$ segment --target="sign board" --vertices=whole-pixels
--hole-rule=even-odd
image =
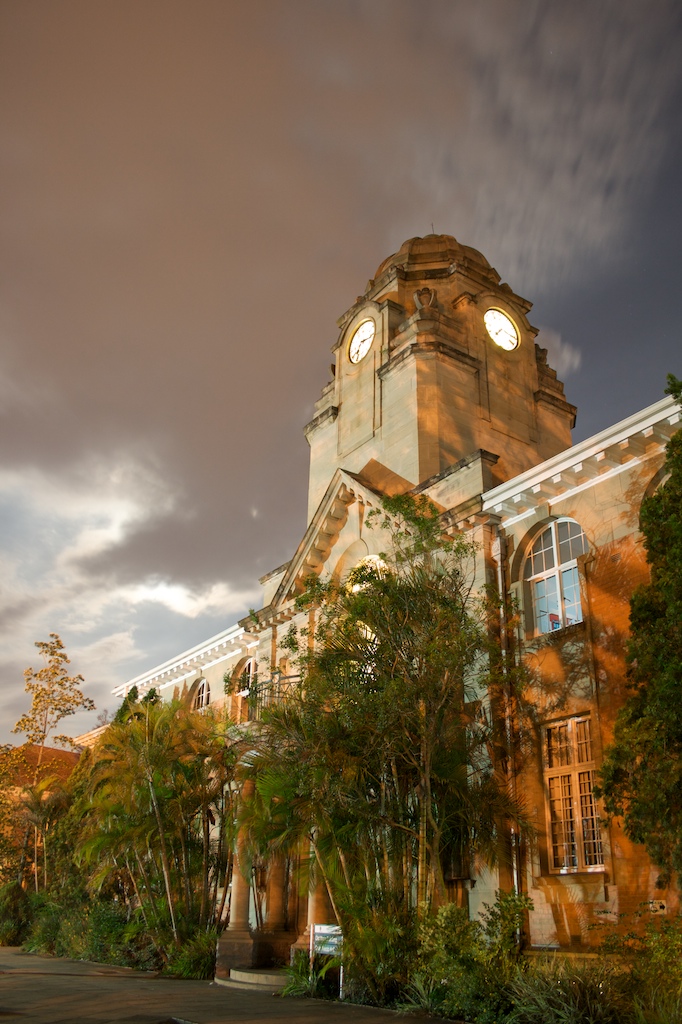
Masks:
[[[341,956],[343,939],[341,928],[337,925],[312,924],[310,928],[310,951],[311,957],[316,954]]]

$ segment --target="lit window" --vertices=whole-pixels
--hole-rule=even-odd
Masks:
[[[552,523],[535,540],[526,558],[524,569],[524,579],[530,588],[534,629],[535,634],[544,634],[582,621],[583,617],[580,596],[580,586],[576,559],[588,551],[587,541],[580,525],[572,520],[564,519]]]
[[[357,593],[364,589],[366,585],[362,578],[368,570],[380,576],[386,571],[387,567],[385,561],[378,555],[367,555],[360,560],[353,568],[350,572],[348,577],[351,585],[351,592]]]
[[[545,729],[545,775],[547,795],[550,869],[563,873],[598,869],[604,864],[598,812],[593,792],[595,766],[593,756],[589,716],[550,725]]]
[[[193,708],[196,710],[200,710],[206,707],[210,704],[210,685],[206,679],[201,679],[195,695]]]

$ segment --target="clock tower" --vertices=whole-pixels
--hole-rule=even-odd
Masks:
[[[382,492],[409,491],[473,455],[491,453],[489,487],[505,481],[569,447],[576,409],[565,401],[563,385],[546,362],[546,352],[535,344],[536,331],[526,318],[532,304],[514,293],[480,252],[447,235],[432,234],[407,240],[398,252],[384,260],[353,305],[339,319],[332,381],[324,388],[306,432],[311,451],[308,515],[309,521],[337,468],[354,473]]]

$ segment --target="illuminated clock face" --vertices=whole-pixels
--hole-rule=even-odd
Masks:
[[[351,363],[356,364],[362,360],[369,350],[372,344],[375,335],[376,327],[374,320],[368,319],[361,323],[354,333],[350,342],[348,352]]]
[[[506,351],[511,351],[519,345],[519,335],[517,327],[510,317],[499,309],[491,308],[484,313],[484,321],[487,332],[494,343]]]

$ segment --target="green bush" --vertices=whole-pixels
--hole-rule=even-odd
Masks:
[[[402,1001],[403,1008],[419,1008],[448,1017],[461,1018],[480,1024],[492,1024],[503,1019],[511,1010],[510,986],[517,973],[520,952],[518,937],[522,929],[525,912],[533,907],[530,898],[512,892],[497,891],[495,905],[486,907],[483,923],[469,920],[467,911],[450,904],[440,908],[435,916],[425,920],[420,929],[417,969],[404,993],[409,1002]]]
[[[0,889],[0,946],[10,946],[21,945],[28,933],[33,915],[30,901],[26,892],[18,882],[9,882]]]
[[[622,931],[626,916],[620,921],[620,929],[607,934],[602,943],[602,950],[620,960],[629,973],[633,995],[632,1013],[636,1024],[682,1024],[682,919],[678,917],[673,919],[657,918],[642,924],[643,913],[636,913],[628,931]]]
[[[33,920],[24,944],[26,951],[148,970],[159,970],[163,964],[163,959],[151,940],[143,921],[136,913],[129,919],[125,910],[117,901],[96,899],[87,900],[82,894],[70,893],[63,902],[41,894],[31,896]]]
[[[282,996],[308,997],[315,998],[337,998],[339,993],[338,978],[339,960],[335,957],[316,955],[311,958],[307,952],[302,950],[297,950],[294,954],[291,964],[284,969],[287,975],[287,981],[282,991]]]
[[[401,893],[389,893],[364,885],[356,891],[337,895],[344,922],[343,932],[344,984],[346,997],[351,1001],[365,1004],[387,1006],[393,1005],[400,998],[413,970],[417,954],[417,915],[406,907]]]
[[[214,927],[206,931],[198,932],[183,944],[179,950],[172,952],[165,970],[173,976],[188,979],[213,979],[215,972],[217,940],[217,932]]]
[[[664,919],[652,920],[645,929],[643,937],[638,944],[635,960],[632,966],[633,975],[641,985],[649,986],[653,978],[665,979],[666,989],[677,996],[682,988],[682,919],[678,918],[671,920]]]
[[[33,912],[33,921],[23,947],[29,952],[54,955],[63,919],[63,910],[56,903],[48,902],[45,898],[31,900]]]
[[[627,973],[603,959],[578,962],[557,956],[547,962],[534,965],[527,971],[518,973],[510,988],[514,1008],[508,1019],[510,1024],[623,1024],[631,1018],[630,980]]]
[[[634,1024],[682,1024],[682,990],[672,988],[663,981],[653,985],[650,981],[643,991],[635,995],[633,1005],[633,1018]]]

